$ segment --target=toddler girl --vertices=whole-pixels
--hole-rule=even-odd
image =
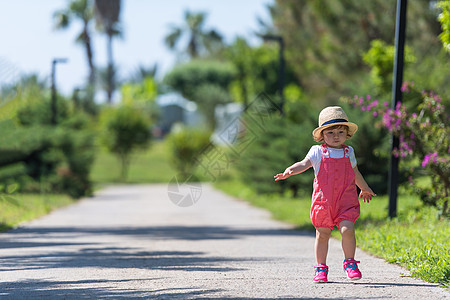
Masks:
[[[357,264],[361,262],[355,260],[356,241],[354,228],[354,224],[360,214],[360,206],[357,193],[356,184],[361,190],[359,197],[368,203],[375,194],[365,181],[358,169],[353,148],[343,144],[347,139],[351,138],[358,128],[356,124],[349,122],[347,116],[341,107],[334,106],[323,109],[319,116],[319,127],[312,132],[315,142],[324,142],[324,144],[312,146],[305,158],[301,161],[290,166],[285,171],[274,176],[275,181],[282,180],[305,171],[311,167],[314,168],[315,176],[313,187],[312,203],[310,215],[312,223],[316,230],[315,253],[317,264],[315,268],[314,282],[327,282],[328,268],[326,261],[328,249],[328,243],[332,230],[335,225],[339,228],[342,238],[342,247],[345,257],[343,265],[349,279],[356,280],[361,278],[362,276]]]

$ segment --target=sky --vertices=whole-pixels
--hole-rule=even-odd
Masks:
[[[124,31],[123,38],[114,40],[113,53],[116,64],[120,70],[120,77],[124,78],[131,75],[140,65],[148,67],[158,64],[157,77],[161,78],[176,64],[176,55],[165,46],[164,37],[170,32],[170,25],[182,25],[185,11],[208,13],[204,28],[217,30],[224,36],[227,43],[231,42],[238,36],[246,37],[252,44],[261,43],[253,33],[259,29],[257,17],[270,21],[267,5],[272,4],[274,0],[122,0],[122,8],[120,18]],[[59,63],[56,68],[56,85],[61,94],[70,95],[74,89],[82,86],[88,75],[88,68],[83,46],[75,43],[75,39],[81,30],[81,23],[75,21],[67,30],[54,30],[53,13],[68,6],[69,0],[0,0],[0,84],[9,83],[19,78],[21,74],[37,73],[50,84],[51,62],[54,58],[68,58],[67,63]],[[94,61],[97,67],[106,67],[106,37],[96,32],[94,38]]]

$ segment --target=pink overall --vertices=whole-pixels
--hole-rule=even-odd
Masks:
[[[322,158],[318,175],[314,180],[313,187],[313,193],[311,210],[310,215],[312,223],[315,228],[328,228],[333,229],[334,225],[338,226],[341,221],[347,220],[355,222],[360,214],[360,206],[357,193],[355,181],[355,175],[349,157],[349,151],[348,146],[343,145],[345,156],[339,159],[331,158],[325,145],[321,145],[322,154]]]

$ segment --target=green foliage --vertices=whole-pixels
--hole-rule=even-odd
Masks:
[[[207,15],[202,12],[196,13],[185,10],[184,23],[182,26],[171,25],[171,31],[165,39],[166,45],[172,50],[176,50],[176,47],[183,38],[187,36],[188,42],[186,49],[181,50],[183,54],[187,54],[190,58],[194,59],[203,56],[213,56],[223,48],[222,37],[215,29],[205,29],[204,26]]]
[[[156,99],[157,93],[157,85],[153,77],[145,77],[142,81],[142,83],[126,83],[121,86],[122,102],[125,104],[130,105],[136,102],[152,102]]]
[[[371,67],[371,78],[373,83],[378,90],[378,94],[386,94],[390,92],[392,88],[392,84],[393,64],[395,56],[395,46],[391,45],[387,45],[383,40],[374,40],[370,43],[371,47],[363,56],[363,60]],[[404,56],[404,64],[405,66],[416,61],[416,59],[410,47],[406,46]]]
[[[26,99],[26,102],[18,109],[17,114],[17,121],[20,125],[24,126],[43,125],[52,125],[52,120],[51,101],[49,97],[44,97],[41,99]],[[56,102],[57,110],[56,122],[60,123],[68,119],[73,112],[70,111],[69,103],[65,100],[57,98]]]
[[[304,93],[297,85],[293,84],[289,84],[284,91],[284,112],[287,118],[297,124],[301,124],[305,122],[308,124],[315,124],[317,121],[317,117],[312,114],[303,112],[308,112],[312,111],[311,102],[305,97]]]
[[[76,199],[84,196],[92,194],[92,185],[89,176],[94,159],[94,151],[95,135],[92,130],[67,128],[60,128],[56,132],[53,142],[55,147],[61,150],[59,154],[62,158],[62,162],[57,165],[56,173],[58,176],[56,183],[60,190],[65,192]],[[80,126],[80,121],[74,123]]]
[[[247,122],[249,134],[256,132],[254,140],[249,145],[241,155],[236,166],[240,174],[240,178],[256,191],[259,193],[280,193],[290,189],[296,195],[298,191],[311,192],[312,186],[313,174],[306,174],[294,176],[283,182],[275,182],[273,178],[275,174],[285,170],[289,166],[298,161],[302,160],[311,147],[313,142],[311,133],[315,125],[307,122],[307,118],[300,124],[296,124],[288,119],[274,115],[271,119],[267,120],[264,124],[256,124]],[[306,116],[310,113],[303,109],[303,115]],[[260,125],[264,126],[263,130],[258,129]]]
[[[284,39],[286,47],[286,61],[294,70],[300,85],[307,95],[317,96],[319,106],[331,105],[343,94],[348,94],[349,83],[358,82],[367,72],[360,54],[369,50],[371,41],[376,40],[381,40],[389,44],[393,43],[394,35],[396,7],[395,2],[382,0],[366,1],[353,0],[343,1],[326,0],[308,1],[286,0],[277,0],[271,9],[274,25],[278,32]],[[440,31],[436,21],[436,11],[430,7],[430,1],[412,1],[408,6],[408,17],[407,42],[416,56],[419,63],[427,56],[433,56],[440,51],[434,47],[439,43],[438,36]],[[429,76],[429,72],[425,71],[419,75],[423,77]],[[361,87],[356,85],[356,91]],[[418,70],[412,70],[414,74]]]
[[[121,87],[121,99],[122,103],[126,105],[130,105],[140,109],[149,116],[152,122],[156,120],[158,116],[158,108],[155,102],[158,93],[158,89],[156,81],[153,77],[146,77],[140,82],[134,83],[130,82],[128,83],[124,83]]]
[[[175,169],[178,171],[181,178],[187,179],[193,176],[195,170],[201,157],[202,152],[210,143],[210,133],[203,130],[193,128],[177,127],[167,137],[167,141],[170,153],[170,160]]]
[[[246,41],[241,38],[237,38],[226,50],[226,56],[233,64],[236,70],[236,75],[231,85],[231,91],[233,98],[236,102],[241,102],[246,105],[257,95],[262,92],[271,95],[277,94],[279,90],[279,72],[280,68],[279,53],[279,45],[275,42],[268,42],[261,46],[252,48],[248,45]],[[286,64],[284,74],[286,87],[292,84],[298,84],[291,64]]]
[[[230,96],[227,90],[222,87],[218,85],[212,84],[203,84],[198,87],[195,92],[194,97],[198,105],[199,109],[205,116],[210,129],[213,130],[215,127],[216,118],[215,120],[215,109],[217,105],[225,104],[231,102]]]
[[[441,25],[442,31],[442,32],[439,36],[445,50],[450,53],[450,5],[449,1],[446,1],[442,0],[438,2],[438,7],[442,9],[442,12],[439,14],[438,19]]]
[[[357,226],[356,231],[361,248],[377,256],[383,257],[389,262],[399,264],[410,270],[411,276],[423,280],[430,282],[439,283],[448,287],[450,286],[450,251],[448,241],[450,238],[450,231],[441,229],[450,227],[450,220],[439,220],[436,218],[437,212],[434,208],[409,206],[409,209],[401,213],[398,218],[391,220],[365,220],[363,226]],[[405,199],[400,198],[400,205]]]
[[[232,64],[217,61],[199,60],[193,60],[191,62],[177,66],[169,73],[164,77],[164,82],[175,90],[181,93],[186,98],[193,101],[196,101],[195,96],[199,86],[210,84],[219,86],[228,91],[228,88],[235,75],[235,70]]]
[[[19,191],[42,191],[46,190],[59,193],[66,193],[75,198],[91,194],[91,184],[88,176],[94,156],[93,148],[94,138],[93,132],[90,128],[90,118],[82,113],[75,113],[67,101],[57,97],[57,126],[51,125],[51,116],[50,101],[46,95],[45,91],[36,81],[28,81],[28,83],[17,87],[16,97],[12,101],[16,104],[11,119],[2,121],[0,125],[3,135],[0,141],[0,166],[4,167],[0,171],[0,178],[7,184],[16,184]]]
[[[345,143],[351,145],[355,150],[359,170],[376,194],[386,194],[388,189],[387,182],[390,155],[389,154],[390,140],[387,130],[375,127],[373,121],[373,116],[369,114],[361,114],[361,110],[344,104],[342,106],[346,112],[350,120],[358,125],[358,130],[352,138]]]
[[[117,107],[109,107],[104,109],[100,115],[100,119],[101,141],[106,148],[120,159],[121,163],[121,179],[124,180],[126,178],[128,169],[130,156],[132,152],[138,149],[144,149],[149,146],[151,137],[150,128],[151,123],[147,114],[138,108],[130,105],[121,105]]]
[[[441,98],[436,93],[417,90],[412,83],[405,82],[401,88],[405,95],[406,104],[398,103],[395,109],[391,109],[385,104],[381,105],[378,100],[372,100],[369,96],[365,99],[356,97],[348,100],[365,111],[372,111],[372,116],[381,118],[379,124],[385,128],[392,134],[399,138],[399,147],[394,149],[392,154],[410,162],[407,166],[410,179],[411,187],[417,195],[421,195],[422,201],[426,204],[439,207],[442,216],[450,217],[450,184],[449,143],[450,131],[447,125],[449,117]],[[423,175],[423,171],[431,177],[431,185],[424,187],[414,184],[413,180],[419,174]]]

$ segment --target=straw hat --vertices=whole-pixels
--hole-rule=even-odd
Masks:
[[[320,142],[324,141],[322,135],[321,137],[321,132],[327,128],[338,125],[345,125],[349,127],[348,134],[351,137],[358,130],[358,126],[356,124],[349,122],[346,114],[341,107],[335,106],[327,107],[320,112],[319,117],[319,121],[318,123],[319,127],[315,129],[312,133],[315,141]]]

